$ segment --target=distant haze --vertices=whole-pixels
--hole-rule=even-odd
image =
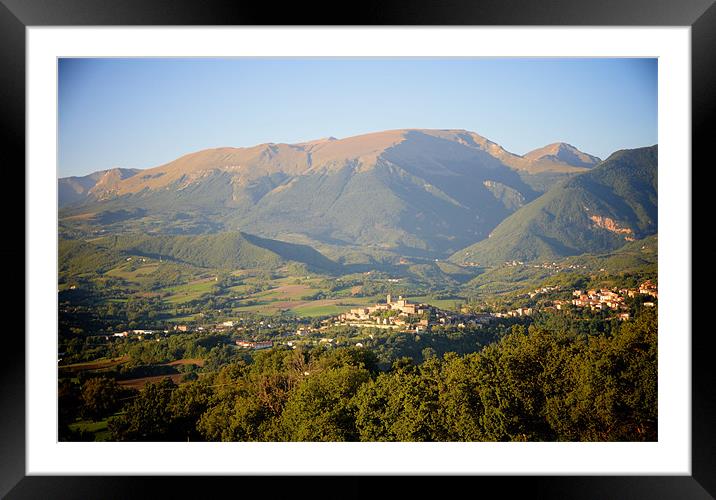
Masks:
[[[605,159],[616,150],[651,145],[657,142],[657,59],[419,59],[415,58],[353,59],[82,59],[61,59],[59,65],[59,177],[79,176],[114,167],[153,168],[187,153],[214,147],[242,147],[271,142],[297,143],[321,137],[349,137],[371,131],[407,128],[460,129],[475,130],[520,155],[559,141]],[[571,154],[564,150],[543,152],[549,157]]]

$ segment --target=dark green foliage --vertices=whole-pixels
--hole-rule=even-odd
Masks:
[[[435,349],[423,348],[423,362],[416,364],[409,358],[397,358],[388,371],[378,372],[375,355],[368,349],[351,348],[300,350],[275,349],[254,354],[253,363],[235,362],[177,389],[170,381],[148,386],[109,425],[116,440],[338,441],[656,441],[657,437],[657,316],[654,308],[645,308],[633,321],[611,323],[608,328],[585,334],[564,325],[541,322],[540,326],[514,325],[500,340],[479,351],[462,356],[449,352],[440,357]]]
[[[356,398],[357,411],[356,422],[362,441],[436,441],[444,438],[439,420],[439,379],[439,362],[435,357],[416,367],[399,363],[393,372],[379,375],[375,381],[363,386]]]
[[[347,365],[341,367],[322,371],[306,377],[306,381],[299,385],[295,392],[289,397],[281,417],[281,423],[286,441],[358,441],[358,433],[355,422],[356,406],[352,399],[360,386],[370,379],[370,374],[366,369]]]
[[[120,386],[113,379],[102,377],[95,377],[87,379],[82,385],[81,393],[82,407],[82,413],[83,417],[95,420],[108,416],[115,412],[120,406],[120,399],[124,393]]]
[[[132,342],[119,344],[115,347],[117,355],[129,355],[129,360],[123,367],[127,369],[141,366],[154,365],[182,359],[201,358],[205,359],[205,363],[214,368],[230,360],[239,353],[227,349],[227,344],[231,343],[229,336],[222,334],[208,334],[183,333],[144,342]],[[168,373],[177,373],[173,371]]]
[[[58,389],[58,436],[60,441],[64,441],[73,440],[72,433],[69,428],[69,424],[73,422],[76,416],[77,408],[81,408],[81,398],[80,391],[77,385],[72,383],[69,379],[59,380]]]
[[[168,406],[169,413],[171,416],[172,435],[177,439],[192,441],[201,439],[201,436],[196,427],[196,423],[200,417],[209,405],[209,392],[203,383],[196,382],[197,377],[195,373],[189,373],[186,375],[194,375],[189,380],[195,380],[195,383],[183,384],[171,392],[171,399]]]
[[[170,404],[173,392],[177,387],[170,379],[166,378],[157,384],[147,384],[140,393],[126,408],[123,414],[109,420],[109,426],[113,439],[121,441],[152,441],[173,439],[171,423],[171,409]]]
[[[626,324],[611,338],[593,337],[578,351],[573,359],[566,359],[557,365],[563,367],[564,373],[555,373],[555,383],[560,382],[561,392],[547,400],[546,418],[563,440],[599,441],[614,440],[618,441],[655,440],[657,431],[657,332],[654,312],[646,312],[640,318]]]
[[[347,347],[322,354],[318,360],[317,366],[322,369],[332,369],[346,366],[350,366],[360,368],[364,368],[374,373],[378,369],[377,362],[377,357],[375,353],[370,350],[351,347]]]
[[[652,311],[634,322],[627,322],[611,336],[570,336],[533,327],[528,333],[519,328],[499,342],[478,353],[465,356],[446,355],[442,363],[432,359],[417,367],[402,365],[363,387],[359,393],[358,427],[362,438],[368,440],[398,440],[525,441],[545,440],[586,441],[656,441],[657,404],[656,375],[656,318]]]

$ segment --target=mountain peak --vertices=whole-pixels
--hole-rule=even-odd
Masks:
[[[591,168],[601,161],[598,157],[583,152],[574,146],[565,142],[556,142],[534,150],[527,153],[523,157],[533,162],[541,162],[554,163],[580,167]]]
[[[296,146],[307,147],[318,145],[330,142],[337,141],[337,138],[333,136],[327,136],[329,137],[324,137],[317,139],[307,141],[295,144]]]

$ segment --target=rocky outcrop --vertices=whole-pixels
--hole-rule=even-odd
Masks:
[[[591,215],[589,218],[591,219],[595,226],[604,229],[617,234],[623,234],[626,241],[634,241],[634,234],[633,230],[627,227],[620,226],[616,221],[611,218],[597,215]]]

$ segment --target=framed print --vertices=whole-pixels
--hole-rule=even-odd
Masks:
[[[548,495],[707,498],[714,494],[713,388],[708,335],[692,313],[708,307],[690,268],[710,260],[690,243],[709,197],[692,195],[693,165],[706,161],[706,125],[713,111],[713,50],[716,11],[711,2],[631,2],[612,9],[585,2],[525,2],[519,12],[490,2],[400,6],[395,2],[358,10],[348,26],[338,19],[320,22],[293,8],[270,14],[256,4],[236,12],[231,4],[117,3],[6,1],[2,7],[4,128],[16,160],[6,167],[25,187],[24,229],[8,209],[9,235],[25,234],[25,343],[8,334],[8,360],[4,363],[1,492],[9,498],[97,496],[97,489],[124,498],[146,481],[178,495],[193,493],[179,475],[219,475],[223,483],[286,475],[276,485],[290,489],[316,475],[346,476],[362,495],[373,489],[371,475],[411,476],[417,492],[423,475],[473,476]],[[16,265],[8,265],[8,286],[15,282]]]

